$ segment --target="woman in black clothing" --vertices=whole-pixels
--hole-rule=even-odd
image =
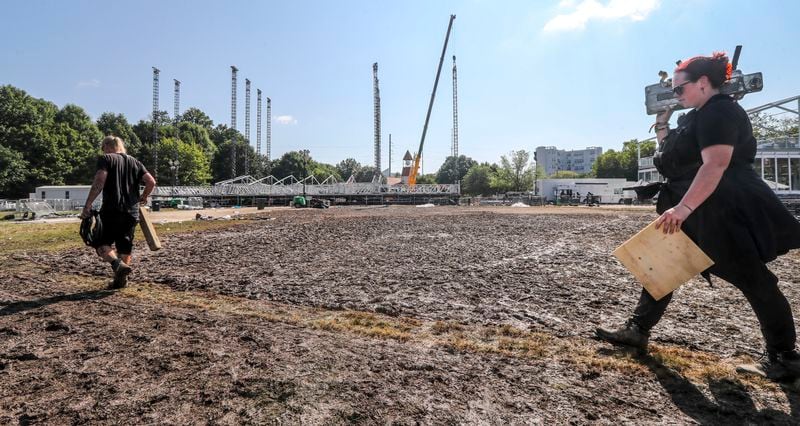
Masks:
[[[743,292],[758,318],[767,348],[764,368],[771,377],[789,376],[800,377],[800,355],[795,350],[796,333],[790,305],[778,287],[778,280],[767,268],[766,263],[800,245],[800,223],[789,212],[753,168],[756,144],[748,114],[728,96],[719,93],[719,88],[731,76],[731,67],[725,54],[717,53],[710,57],[700,56],[681,62],[674,72],[673,90],[682,105],[694,109],[678,118],[678,129],[669,130],[670,111],[658,114],[655,125],[659,147],[653,162],[666,179],[660,190],[657,207],[660,216],[657,225],[667,234],[681,229],[716,263],[703,274],[713,274],[731,283]],[[645,289],[632,316],[620,330],[597,328],[599,338],[615,343],[646,348],[650,329],[659,321],[671,299],[671,294],[656,302]]]

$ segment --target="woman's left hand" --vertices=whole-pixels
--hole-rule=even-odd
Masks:
[[[663,226],[663,232],[671,234],[680,230],[682,224],[691,213],[689,209],[682,204],[678,204],[678,205],[664,212],[659,218],[656,223],[656,230]]]

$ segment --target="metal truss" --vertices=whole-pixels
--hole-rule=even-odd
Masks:
[[[389,185],[378,182],[366,183],[357,183],[350,180],[346,182],[339,182],[333,175],[321,181],[312,175],[300,181],[292,175],[279,179],[271,175],[260,179],[245,175],[217,183],[212,186],[159,186],[155,188],[153,195],[159,197],[192,197],[196,196],[205,197],[242,196],[292,196],[305,194],[315,196],[388,195],[392,194],[441,195],[460,195],[460,188],[459,184],[447,184]]]

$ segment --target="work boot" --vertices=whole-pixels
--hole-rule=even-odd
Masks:
[[[768,378],[776,380],[792,380],[800,378],[800,354],[794,349],[789,351],[775,352],[768,352],[766,357],[761,361],[761,365]]]
[[[649,337],[649,332],[643,331],[638,324],[630,320],[629,319],[622,328],[615,330],[599,327],[596,330],[597,337],[610,343],[629,346],[637,348],[643,351],[647,349]]]
[[[130,266],[120,260],[115,269],[114,270],[114,279],[111,285],[109,285],[109,289],[119,289],[124,288],[127,284],[127,276],[131,273],[132,269]]]

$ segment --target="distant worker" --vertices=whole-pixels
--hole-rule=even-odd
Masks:
[[[729,96],[720,93],[720,86],[731,77],[732,68],[724,54],[716,52],[712,57],[699,56],[680,62],[674,73],[673,91],[682,105],[694,109],[678,119],[678,129],[668,130],[671,110],[658,114],[655,124],[659,146],[654,162],[658,170],[667,180],[661,187],[656,209],[661,215],[656,225],[666,233],[673,233],[681,229],[715,262],[703,275],[710,280],[709,273],[728,281],[741,291],[756,314],[766,345],[766,355],[756,371],[774,379],[800,378],[800,354],[795,350],[796,332],[790,305],[778,286],[778,279],[765,264],[800,246],[800,224],[753,169],[756,146],[749,117],[745,110]],[[627,323],[619,330],[596,329],[600,338],[614,343],[646,348],[651,329],[659,322],[672,298],[670,294],[657,301],[644,289],[636,308]]]
[[[131,271],[132,253],[135,227],[139,218],[139,204],[146,204],[148,197],[155,187],[156,181],[140,161],[127,154],[121,138],[112,135],[104,138],[102,142],[103,155],[98,158],[97,169],[84,209],[79,217],[86,219],[92,215],[91,208],[94,201],[102,191],[103,196],[99,219],[102,225],[101,234],[91,244],[102,259],[110,263],[114,274],[114,279],[109,289],[118,289],[127,286],[127,277]],[[144,184],[144,191],[140,196],[139,185]]]

